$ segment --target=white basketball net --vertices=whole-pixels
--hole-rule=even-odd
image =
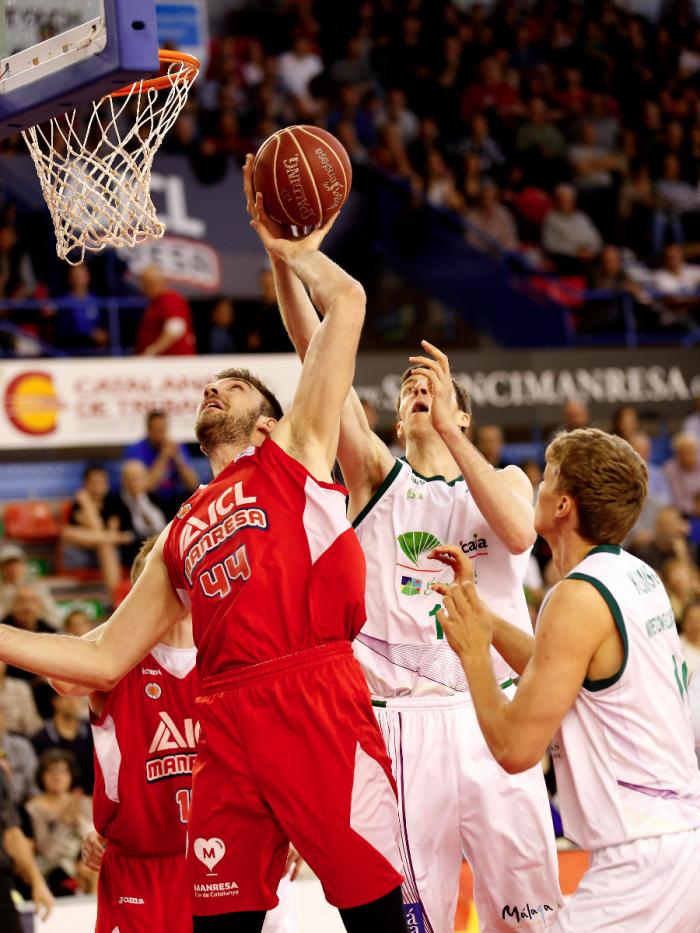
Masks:
[[[24,131],[23,135],[35,164],[43,194],[53,220],[59,257],[74,265],[83,262],[86,251],[98,252],[107,247],[132,247],[141,242],[162,237],[166,227],[158,220],[150,195],[152,159],[186,102],[197,71],[190,62],[178,61],[170,64],[167,71],[168,85],[162,90],[143,87],[144,82],[136,82],[124,97],[107,96],[93,103],[87,123],[83,124],[77,111],[68,112]]]

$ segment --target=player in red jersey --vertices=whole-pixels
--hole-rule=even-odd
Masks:
[[[96,933],[151,933],[155,930],[171,933],[193,933],[185,857],[193,768],[200,729],[195,701],[200,689],[190,613],[184,611],[181,619],[135,668],[109,692],[95,692],[63,682],[51,681],[58,693],[89,696],[95,752],[95,784],[93,798],[93,820],[97,831],[88,835],[83,846],[83,859],[90,868],[99,872]],[[266,921],[263,933],[296,931],[295,906],[288,893]],[[146,541],[135,558],[131,572],[132,584],[138,579],[157,540],[157,535]],[[84,637],[93,639],[99,635],[97,628]]]
[[[181,600],[190,599],[202,686],[198,707],[201,731],[194,771],[189,833],[189,860],[196,933],[260,933],[266,911],[274,905],[290,839],[320,878],[328,900],[339,908],[347,931],[407,931],[401,904],[396,797],[390,766],[372,710],[368,690],[349,644],[364,623],[364,557],[345,515],[345,490],[331,482],[342,405],[351,385],[364,310],[363,288],[318,250],[330,224],[298,241],[274,237],[256,218],[252,221],[268,250],[287,264],[308,289],[324,317],[309,346],[291,408],[284,417],[273,394],[249,372],[231,369],[206,386],[196,419],[197,437],[213,468],[214,480],[191,496],[158,542],[141,578],[94,642],[16,630],[0,631],[0,658],[26,669],[103,689],[109,689],[145,655],[181,615]]]

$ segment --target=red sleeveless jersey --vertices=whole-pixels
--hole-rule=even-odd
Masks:
[[[93,802],[93,817],[96,830],[112,844],[134,855],[152,856],[184,855],[195,751],[199,730],[195,709],[195,700],[199,691],[199,676],[195,665],[196,651],[157,645],[107,696],[101,715],[92,719],[95,754],[95,782]]]
[[[200,674],[207,677],[341,640],[352,640],[364,623],[365,560],[359,542],[346,517],[346,490],[341,486],[320,482],[269,438],[259,447],[251,446],[181,507],[171,526],[163,553],[173,587],[189,595]]]

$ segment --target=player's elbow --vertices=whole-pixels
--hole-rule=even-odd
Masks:
[[[349,276],[347,280],[338,291],[335,297],[337,306],[342,306],[343,319],[346,320],[351,317],[355,319],[361,324],[364,320],[366,308],[366,294],[364,289],[360,282]]]
[[[529,549],[534,545],[537,535],[533,527],[524,526],[521,528],[515,528],[509,533],[505,543],[508,550],[511,554],[516,555],[523,553]]]
[[[533,767],[540,761],[542,756],[528,751],[515,748],[506,747],[497,757],[498,764],[509,774],[517,774],[528,770]]]

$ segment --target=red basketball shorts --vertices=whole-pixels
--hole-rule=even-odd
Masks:
[[[401,884],[397,801],[390,763],[372,711],[366,682],[347,642],[326,645],[206,680],[197,706],[201,730],[193,776],[193,790],[188,833],[188,865],[194,915],[214,915],[233,911],[270,910],[277,902],[276,892],[291,841],[322,882],[327,901],[340,908],[358,906],[381,897]]]
[[[143,857],[128,855],[108,845],[101,865],[98,884],[98,901],[96,933],[154,933],[161,930],[170,933],[192,933],[191,905],[189,900],[185,856]]]

